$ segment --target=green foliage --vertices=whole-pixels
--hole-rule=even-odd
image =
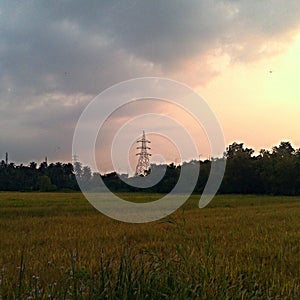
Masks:
[[[40,191],[43,192],[52,192],[56,190],[56,186],[51,183],[51,179],[47,176],[45,175],[38,177],[38,186]]]
[[[254,151],[248,148],[244,148],[243,144],[234,143],[228,147],[225,156],[227,159],[227,163],[225,175],[220,191],[221,193],[258,194],[283,195],[300,195],[300,159],[299,150],[295,151],[291,144],[288,142],[281,142],[279,146],[273,147],[271,152],[261,149],[259,156],[253,156]]]

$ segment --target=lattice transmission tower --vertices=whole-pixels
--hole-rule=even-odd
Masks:
[[[149,151],[148,150],[152,149],[146,145],[149,143],[151,143],[150,141],[146,139],[145,133],[143,130],[143,134],[141,139],[137,140],[137,143],[141,143],[141,146],[138,146],[137,149],[140,149],[140,153],[135,154],[139,156],[138,163],[137,163],[135,175],[138,176],[146,176],[150,171],[150,167],[149,156],[151,156],[151,154],[147,152]]]

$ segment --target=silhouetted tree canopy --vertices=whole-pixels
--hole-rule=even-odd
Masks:
[[[218,193],[261,194],[284,195],[300,195],[300,149],[294,149],[290,142],[284,141],[270,151],[263,149],[255,157],[253,149],[245,147],[243,143],[233,143],[227,147],[224,157],[219,159],[227,159],[225,175]],[[93,173],[88,166],[84,166],[79,162],[73,164],[57,162],[48,164],[44,161],[39,165],[35,162],[30,162],[28,166],[21,165],[16,165],[12,162],[8,164],[3,160],[0,163],[0,191],[65,191],[69,190],[80,191],[76,178],[84,184],[93,188],[97,188],[100,176],[109,189],[114,192],[144,192],[167,193],[171,191],[176,184],[178,180],[182,166],[177,166],[173,163],[166,166],[166,172],[162,180],[152,187],[144,189],[134,187],[121,180],[123,175],[130,184],[130,178],[125,174],[120,176],[115,172],[105,174]],[[205,186],[210,172],[211,164],[211,160],[200,161],[200,174],[194,192],[201,193]],[[185,162],[192,167],[195,161]],[[159,168],[163,166],[152,165],[152,168]]]

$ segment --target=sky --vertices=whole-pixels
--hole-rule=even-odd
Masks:
[[[195,90],[206,100],[222,126],[226,146],[235,141],[241,142],[257,151],[263,148],[270,149],[283,140],[290,140],[295,148],[300,148],[299,114],[300,110],[300,2],[296,0],[246,0],[136,1],[62,1],[58,3],[47,1],[8,1],[2,0],[0,6],[0,158],[5,158],[5,152],[9,153],[10,160],[26,164],[33,160],[41,163],[46,155],[49,161],[72,161],[72,140],[76,124],[85,107],[102,91],[122,81],[140,77],[164,77],[181,82]],[[166,137],[173,128],[163,118],[159,121],[143,120],[130,127],[138,139],[143,129],[148,130],[153,153],[159,162],[159,154],[167,161],[179,159],[175,144]],[[121,119],[134,118],[146,108],[146,103],[143,107],[124,109],[112,115],[106,130],[102,129],[103,135],[111,136],[111,131]],[[107,159],[111,147],[104,138],[97,149],[102,160],[102,168],[108,171],[111,167]],[[200,158],[210,157],[209,144],[202,131],[197,137],[196,142]],[[150,106],[158,113],[180,119],[182,114],[153,101]],[[129,147],[134,166],[134,144]],[[124,155],[120,146],[115,155]],[[156,126],[156,131],[150,129],[154,122]]]

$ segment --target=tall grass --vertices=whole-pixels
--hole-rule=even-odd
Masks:
[[[210,208],[203,210],[195,209],[193,203],[187,204],[185,209],[159,222],[141,225],[127,224],[111,220],[97,213],[84,202],[80,195],[68,194],[63,197],[74,197],[74,200],[66,199],[55,200],[52,206],[48,198],[57,194],[41,195],[45,200],[24,201],[22,208],[20,199],[29,195],[6,194],[9,198],[1,203],[0,228],[1,233],[0,262],[0,299],[300,299],[300,289],[299,200],[294,198],[284,199],[270,198],[269,201],[258,197],[240,198],[221,197],[219,203],[212,203]]]
[[[144,249],[133,249],[124,237],[120,251],[112,255],[106,255],[102,249],[99,250],[98,264],[96,268],[90,269],[81,260],[78,249],[69,250],[69,264],[61,267],[65,271],[52,278],[53,282],[44,282],[43,274],[37,275],[25,269],[26,257],[26,252],[23,248],[20,254],[19,274],[12,286],[17,287],[12,289],[9,282],[5,280],[5,270],[1,273],[0,299],[299,299],[300,295],[299,282],[293,286],[285,286],[283,290],[278,289],[277,283],[270,278],[261,277],[256,273],[252,273],[248,270],[233,272],[230,262],[223,256],[223,264],[218,264],[218,254],[208,228],[204,229],[206,233],[204,239],[199,236],[192,235],[185,226],[185,221],[179,222],[175,219],[169,219],[165,222],[172,224],[174,230],[173,243],[172,247],[160,251]]]

